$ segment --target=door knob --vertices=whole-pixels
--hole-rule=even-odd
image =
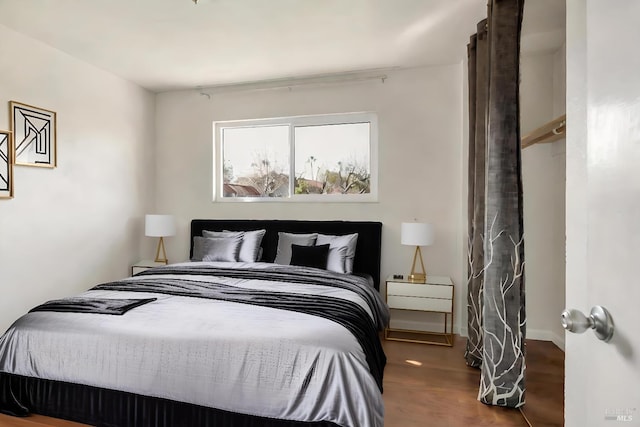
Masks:
[[[614,331],[614,326],[612,318],[609,312],[603,306],[594,306],[591,311],[589,316],[584,315],[581,311],[574,309],[565,309],[561,315],[561,321],[563,328],[570,332],[577,333],[582,333],[589,329],[593,329],[596,336],[607,343],[612,338]]]

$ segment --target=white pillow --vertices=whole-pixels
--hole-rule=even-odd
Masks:
[[[262,240],[267,230],[261,229],[263,230],[247,231],[239,231],[239,232],[224,230],[226,231],[212,231],[204,230],[202,233],[204,237],[235,237],[240,236],[242,240],[238,257],[238,261],[249,262],[256,262],[258,259]]]
[[[282,232],[278,232],[278,243],[276,255],[274,263],[286,265],[290,265],[292,251],[291,246],[293,244],[304,246],[313,246],[317,237],[317,233],[305,234],[298,234]]]
[[[240,236],[230,237],[207,238],[198,236],[194,236],[194,243],[192,261],[213,261],[234,262],[238,261],[238,254],[242,240]]]
[[[316,245],[326,244],[330,244],[330,248],[328,264],[328,268],[330,270],[349,274],[353,273],[353,266],[356,250],[358,234],[354,233],[355,234],[341,235],[328,235],[318,234],[316,242]],[[340,262],[337,258],[341,256],[338,251],[331,251],[331,248],[340,248],[345,246],[346,252],[344,263],[344,267],[342,271],[337,270],[333,270],[330,266],[338,268]]]

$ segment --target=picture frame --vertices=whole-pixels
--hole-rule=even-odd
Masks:
[[[52,168],[57,167],[57,156],[56,133],[57,129],[56,112],[15,101],[9,101],[10,128],[13,135],[13,165],[19,165]]]
[[[12,132],[3,130],[0,130],[0,199],[8,199],[13,198],[13,145]]]

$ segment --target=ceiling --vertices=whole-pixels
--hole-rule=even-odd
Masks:
[[[170,90],[327,75],[375,69],[402,68],[457,63],[466,57],[466,45],[478,22],[486,15],[486,0],[199,0],[197,4],[190,0],[0,0],[0,24],[26,35],[155,92]],[[565,0],[526,0],[522,41],[523,54],[556,50],[564,42]]]

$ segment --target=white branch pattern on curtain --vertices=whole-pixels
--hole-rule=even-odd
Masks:
[[[519,292],[520,283],[523,277],[525,261],[521,260],[524,237],[523,235],[517,243],[512,237],[508,236],[512,246],[510,261],[511,272],[500,279],[498,287],[490,287],[486,290],[487,296],[484,300],[484,309],[497,317],[498,327],[485,331],[484,338],[484,347],[488,357],[483,358],[481,382],[478,399],[486,403],[503,406],[512,406],[507,403],[513,401],[517,402],[514,406],[521,406],[524,402],[524,384],[525,374],[523,326],[526,320],[520,317],[521,311],[517,310],[517,326],[515,332],[508,320],[507,301],[511,300],[510,293]],[[506,230],[502,229],[494,236],[494,230],[498,214],[496,214],[488,233],[489,238],[485,253],[487,262],[483,269],[488,269],[493,265],[494,244],[504,237]],[[513,371],[517,372],[515,380],[510,380],[507,376],[513,376]]]

